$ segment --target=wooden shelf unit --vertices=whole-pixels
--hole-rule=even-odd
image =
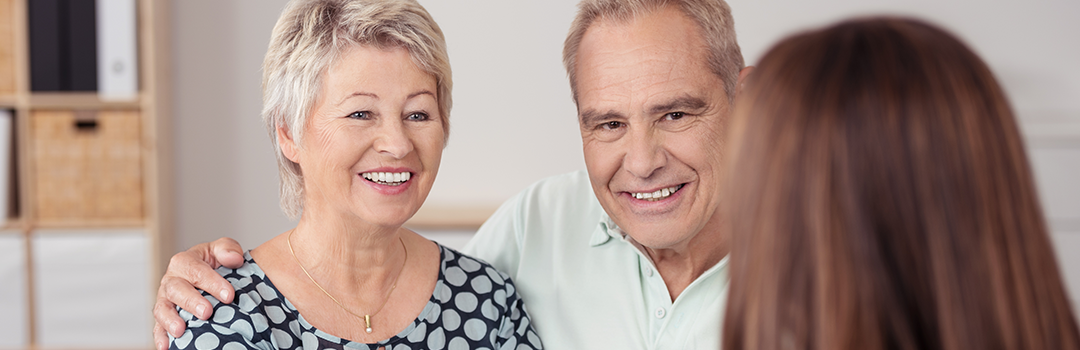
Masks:
[[[35,246],[36,242],[81,236],[109,240],[115,230],[117,237],[145,240],[146,251],[136,251],[134,255],[145,257],[145,278],[131,276],[140,291],[139,305],[112,304],[103,307],[121,309],[136,307],[146,311],[136,323],[145,329],[145,334],[130,334],[143,339],[134,348],[152,349],[150,333],[153,320],[149,312],[158,283],[173,249],[172,244],[171,172],[169,118],[169,3],[155,0],[136,0],[138,80],[139,92],[135,100],[125,101],[102,100],[95,92],[35,92],[30,90],[30,67],[28,17],[28,0],[0,0],[0,109],[12,110],[15,166],[10,176],[15,176],[17,185],[12,193],[17,211],[0,225],[0,233],[6,233],[11,237],[20,236],[23,243],[25,300],[20,304],[25,306],[25,339],[21,344],[9,345],[0,342],[0,349],[52,349],[133,348],[131,344],[116,344],[101,343],[85,345],[51,342],[46,336],[48,325],[42,326],[42,310],[47,308],[39,295],[65,295],[37,290],[48,278],[37,265],[45,265],[34,255],[44,248]],[[34,198],[41,174],[35,172],[36,162],[31,118],[39,111],[137,111],[139,152],[141,173],[142,213],[139,218],[90,218],[58,221],[41,219],[38,214],[39,198]],[[87,304],[107,302],[77,291],[71,297]],[[113,321],[89,317],[99,323]],[[8,336],[0,330],[0,337]]]

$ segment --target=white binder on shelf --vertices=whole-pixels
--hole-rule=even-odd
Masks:
[[[96,7],[98,70],[98,92],[101,99],[109,101],[132,101],[138,97],[138,78],[136,0],[96,0]]]
[[[9,185],[15,170],[13,167],[13,116],[12,111],[4,109],[0,109],[0,226],[7,222],[9,208],[8,204],[14,201],[10,198],[13,194],[13,189]]]

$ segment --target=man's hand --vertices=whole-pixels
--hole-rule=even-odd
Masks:
[[[176,337],[182,336],[186,328],[185,322],[180,318],[175,308],[178,305],[204,321],[212,315],[212,307],[209,301],[204,298],[196,288],[209,292],[222,302],[231,303],[234,297],[234,290],[231,284],[213,270],[221,266],[238,269],[243,263],[242,250],[238,242],[229,238],[221,238],[212,242],[195,245],[186,251],[178,253],[172,257],[160,285],[153,311],[155,322],[153,333],[157,349],[164,350],[168,348],[168,333]]]

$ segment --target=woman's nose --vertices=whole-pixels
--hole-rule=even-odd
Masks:
[[[374,144],[375,149],[381,154],[387,155],[395,159],[401,159],[413,151],[413,144],[404,125],[403,121],[399,120],[393,120],[383,123],[377,131],[379,134]]]

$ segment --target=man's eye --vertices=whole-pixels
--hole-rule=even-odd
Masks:
[[[610,121],[604,123],[600,125],[600,128],[607,130],[612,130],[617,129],[623,126],[623,123],[618,121]]]
[[[664,118],[666,120],[678,120],[682,118],[685,114],[684,112],[673,112],[665,115]]]
[[[370,117],[370,112],[364,111],[358,111],[352,113],[348,115],[348,118],[359,119],[369,119]]]
[[[425,121],[430,119],[429,115],[425,113],[413,113],[408,115],[407,119],[411,121]]]

